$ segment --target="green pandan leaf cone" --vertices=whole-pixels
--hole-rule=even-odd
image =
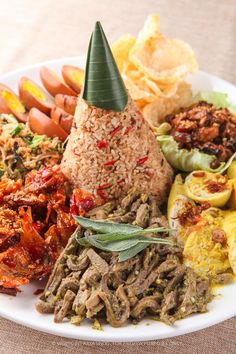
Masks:
[[[110,47],[102,28],[100,22],[96,22],[95,28],[91,37],[88,50],[82,98],[88,102],[89,104],[99,108],[106,109],[119,112],[119,111],[123,111],[128,101],[128,94],[111,51]]]

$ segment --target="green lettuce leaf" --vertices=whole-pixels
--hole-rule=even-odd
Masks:
[[[155,128],[155,133],[158,135],[168,135],[170,133],[171,129],[171,125],[169,123],[165,122],[163,122],[163,123],[159,125],[159,126]]]
[[[229,94],[215,91],[201,91],[194,97],[193,101],[195,102],[204,101],[210,103],[208,104],[212,104],[217,108],[228,108],[230,112],[234,115],[236,115],[236,105],[232,105],[229,101],[228,95]]]
[[[236,105],[230,105],[229,111],[234,115],[236,116]]]
[[[188,149],[180,149],[177,143],[171,135],[163,135],[156,138],[161,147],[161,149],[165,157],[172,167],[185,172],[190,172],[196,170],[204,170],[210,172],[217,173],[222,173],[229,167],[231,163],[236,157],[236,153],[229,159],[227,163],[223,163],[216,169],[212,169],[210,166],[212,162],[216,159],[216,156],[203,153],[196,149],[186,150]]]

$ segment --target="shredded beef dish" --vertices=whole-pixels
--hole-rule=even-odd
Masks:
[[[119,263],[116,253],[102,251],[92,247],[88,248],[79,245],[74,235],[72,235],[66,247],[58,259],[47,285],[36,306],[37,310],[41,313],[54,313],[54,322],[62,322],[66,317],[72,323],[78,325],[86,318],[92,320],[103,318],[113,327],[121,327],[128,319],[135,323],[139,321],[146,315],[160,320],[172,325],[175,321],[193,313],[206,311],[206,305],[211,299],[208,280],[201,278],[191,269],[182,264],[182,247],[176,244],[171,245],[153,244],[129,260]],[[103,218],[114,222],[135,224],[145,228],[164,227],[168,225],[166,217],[162,215],[158,207],[156,198],[141,194],[136,191],[131,191],[122,201],[120,205],[116,210],[111,202],[88,212],[90,217],[99,219]],[[80,228],[81,238],[88,231]],[[162,237],[167,237],[166,233]]]

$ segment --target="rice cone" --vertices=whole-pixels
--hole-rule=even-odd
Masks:
[[[141,113],[127,92],[114,60],[107,41],[101,27],[96,24],[95,28],[96,36],[92,35],[90,42],[87,60],[84,88],[76,109],[74,122],[62,162],[62,170],[71,183],[73,188],[79,188],[103,199],[121,199],[131,187],[135,187],[142,192],[158,196],[159,205],[165,200],[171,184],[173,172],[160,150],[154,134],[143,118]],[[106,65],[106,59],[109,70],[104,69]],[[103,67],[99,71],[99,62]],[[96,58],[96,47],[99,55]],[[95,62],[96,68],[92,67]],[[102,31],[100,36],[98,31]],[[104,87],[102,82],[106,83]],[[93,73],[91,77],[90,71]]]

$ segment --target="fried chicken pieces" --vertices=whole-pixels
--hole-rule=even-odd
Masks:
[[[74,220],[70,214],[67,205],[65,185],[66,179],[57,166],[53,168],[43,168],[38,171],[32,171],[28,174],[24,186],[21,180],[16,181],[8,180],[7,179],[0,182],[0,292],[16,295],[18,286],[27,283],[32,279],[37,279],[49,274],[62,249],[66,244],[75,227]]]

